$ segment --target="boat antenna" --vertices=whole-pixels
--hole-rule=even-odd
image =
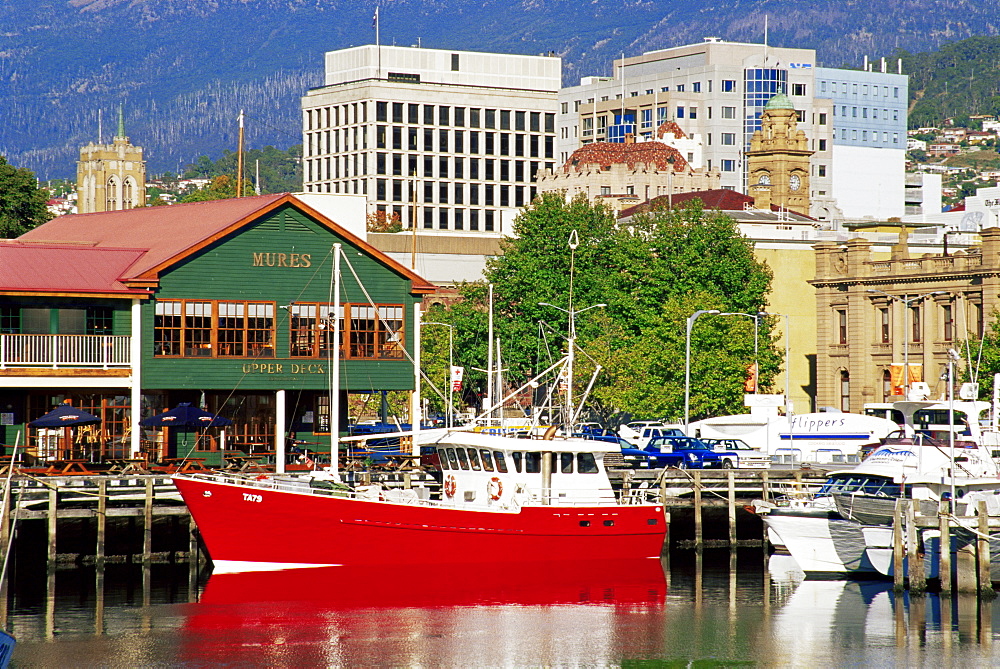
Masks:
[[[488,287],[488,344],[487,379],[487,405],[491,408],[487,418],[488,425],[492,425],[493,412],[492,414],[494,391],[494,379],[493,375],[494,359],[493,343],[494,337],[494,314],[493,285],[491,282]]]
[[[340,272],[341,244],[336,242],[333,246],[333,270],[330,299],[331,311],[328,315],[331,322],[328,328],[328,334],[329,398],[329,420],[331,456],[330,473],[335,482],[340,483],[339,460],[339,441],[340,357],[340,348],[339,344],[341,307],[340,303],[341,281]]]

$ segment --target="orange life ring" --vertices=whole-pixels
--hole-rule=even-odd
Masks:
[[[457,482],[454,475],[448,475],[445,480],[444,485],[444,491],[447,497],[451,498],[455,496],[457,489]]]
[[[502,482],[498,477],[494,476],[489,481],[487,485],[487,492],[491,501],[498,501],[502,495],[503,489]]]

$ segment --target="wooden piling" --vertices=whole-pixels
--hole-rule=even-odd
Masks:
[[[95,556],[98,569],[102,568],[104,564],[106,556],[106,537],[107,515],[107,480],[101,478],[98,482],[97,514],[96,521],[96,541]]]
[[[736,507],[735,484],[735,472],[729,469],[727,472],[728,496],[728,509],[729,531],[728,539],[730,549],[735,548],[737,540],[736,527]]]
[[[703,534],[702,511],[701,505],[702,501],[701,490],[701,472],[695,471],[693,474],[694,514],[695,538],[695,546],[699,549],[703,547]]]
[[[926,590],[926,580],[924,570],[924,564],[919,544],[919,533],[916,521],[915,506],[912,502],[907,505],[906,514],[907,558],[907,567],[910,595],[923,595]]]
[[[901,593],[904,589],[903,548],[903,525],[904,509],[907,501],[902,499],[896,499],[893,517],[893,574],[894,590]]]
[[[58,493],[54,487],[49,490],[47,526],[48,532],[48,542],[47,561],[50,567],[56,562],[57,548],[56,538],[57,532],[57,515]]]
[[[939,509],[938,513],[940,538],[939,549],[939,572],[940,588],[941,594],[950,594],[952,590],[952,567],[950,539],[950,523],[948,514],[949,504],[947,500],[941,500],[939,504]]]
[[[142,559],[144,563],[148,563],[151,559],[152,549],[153,502],[153,487],[154,480],[148,477],[145,481],[144,522],[143,551]]]
[[[976,556],[977,556],[979,594],[980,598],[992,598],[996,596],[992,586],[991,573],[991,561],[989,537],[989,520],[986,500],[978,500],[977,505],[978,528]]]

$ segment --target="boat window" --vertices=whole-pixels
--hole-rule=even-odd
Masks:
[[[480,466],[479,457],[477,451],[473,448],[468,448],[468,455],[471,462],[472,469],[478,471],[482,468]]]
[[[444,449],[435,449],[436,454],[437,453],[440,464],[441,470],[447,470],[450,468],[448,462],[447,456]]]
[[[563,473],[573,473],[573,464],[574,458],[572,453],[559,453],[559,470]]]
[[[508,472],[507,463],[506,465],[504,454],[501,452],[495,452],[494,456],[496,463],[496,470],[499,472],[504,473]]]
[[[456,453],[454,448],[446,448],[447,457],[451,469],[455,470],[459,470],[459,463],[457,458]]]
[[[492,460],[491,451],[484,449],[480,451],[483,468],[486,471],[494,471],[493,463]]]
[[[520,474],[522,470],[522,458],[523,454],[520,452],[512,452],[512,458],[514,465],[515,471]]]
[[[525,473],[539,473],[541,470],[541,452],[529,452],[524,454],[525,456]]]
[[[458,457],[459,462],[461,469],[465,470],[469,470],[469,464],[468,457],[464,448],[456,448],[455,450]]]
[[[577,453],[577,469],[578,473],[598,473],[598,467],[593,453]]]

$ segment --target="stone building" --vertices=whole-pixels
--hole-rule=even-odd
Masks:
[[[78,213],[90,213],[123,210],[146,206],[145,165],[142,148],[131,144],[125,133],[123,111],[119,108],[118,128],[111,144],[89,144],[81,148],[77,177]]]
[[[591,202],[602,198],[617,210],[653,199],[658,196],[719,189],[720,172],[693,168],[682,152],[670,144],[660,141],[627,142],[621,143],[600,142],[587,144],[574,151],[564,165],[556,170],[546,170],[538,175],[537,181],[540,192],[563,190],[568,199],[583,193]],[[664,123],[659,130],[659,135],[670,134],[676,142],[688,139],[675,123]]]
[[[984,317],[1000,308],[1000,228],[984,229],[980,246],[961,251],[910,257],[905,229],[889,255],[874,253],[872,242],[857,237],[844,243],[825,241],[814,245],[816,256],[816,276],[810,283],[816,288],[817,321],[816,404],[859,413],[865,403],[891,401],[902,397],[905,386],[903,371],[909,365],[909,382],[927,382],[931,398],[941,397],[947,389],[941,377],[947,366],[948,348],[959,348],[963,339],[979,340],[984,330]]]

